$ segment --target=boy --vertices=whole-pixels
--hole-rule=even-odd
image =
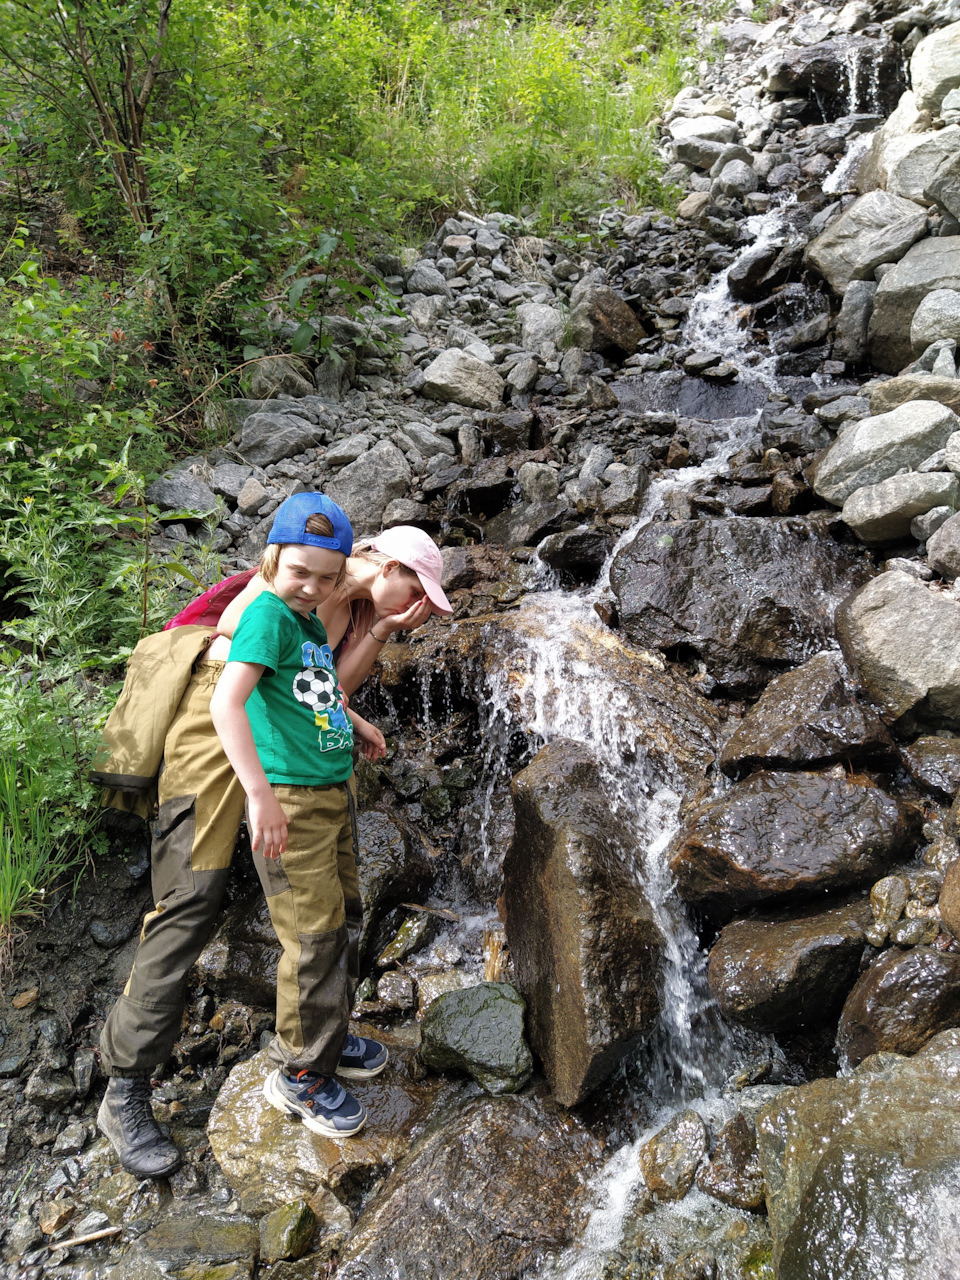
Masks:
[[[352,751],[354,735],[323,626],[312,612],[340,585],[352,544],[352,529],[343,511],[321,493],[302,493],[287,500],[277,511],[260,571],[269,587],[247,607],[234,634],[230,654],[210,704],[212,721],[247,798],[247,818],[256,865],[283,950],[277,978],[277,1032],[268,1052],[276,1067],[263,1086],[266,1098],[278,1109],[300,1117],[310,1129],[331,1137],[345,1137],[357,1133],[367,1119],[364,1107],[335,1080],[335,1072],[353,1080],[374,1077],[386,1066],[388,1053],[379,1042],[348,1034],[348,1022],[359,975],[357,945],[360,902],[355,858],[355,818]]]

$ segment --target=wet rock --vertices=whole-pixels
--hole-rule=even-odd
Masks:
[[[601,790],[596,763],[587,748],[559,738],[547,745],[513,781],[517,833],[505,860],[503,902],[507,938],[519,986],[527,1000],[529,1036],[557,1100],[568,1107],[580,1101],[610,1073],[653,1024],[659,1011],[658,979],[663,940],[650,907],[631,872],[631,851],[620,846],[614,821]]]
[[[880,575],[843,602],[836,614],[837,634],[846,660],[888,724],[911,711],[932,722],[960,728],[960,606],[905,572],[894,570]]]
[[[914,469],[944,445],[951,435],[960,428],[960,421],[950,409],[930,401],[906,403],[885,413],[864,419],[849,426],[816,461],[811,478],[813,490],[828,502],[840,505],[863,487],[876,485],[894,476],[903,467]]]
[[[867,1278],[896,1275],[904,1280],[924,1280],[956,1274],[956,1245],[960,1203],[956,1188],[960,1172],[960,1123],[956,1108],[943,1102],[954,1095],[960,1081],[960,1052],[946,1046],[941,1053],[878,1063],[877,1069],[851,1078],[823,1079],[783,1092],[758,1118],[758,1146],[767,1186],[767,1203],[774,1244],[773,1262],[778,1280],[809,1280],[813,1276]]]
[[[946,798],[952,798],[960,788],[960,739],[931,736],[921,736],[908,746],[900,748],[903,762],[915,781],[931,791]]]
[[[831,651],[820,654],[799,667],[774,678],[721,751],[720,762],[723,771],[734,776],[759,768],[822,767],[842,760],[891,759],[896,749],[888,730],[873,710],[860,701],[840,654]]]
[[[567,323],[569,342],[585,351],[612,352],[628,355],[634,352],[638,343],[647,335],[632,309],[611,287],[589,283],[579,296],[571,295],[571,308]]]
[[[351,522],[355,536],[379,532],[382,513],[391,501],[404,496],[411,478],[411,469],[403,453],[387,440],[381,440],[375,446],[338,472],[335,478],[325,485],[324,492],[343,508]]]
[[[837,318],[833,353],[835,358],[859,365],[866,358],[868,347],[868,327],[878,283],[871,280],[851,280],[844,293],[841,308]]]
[[[166,512],[185,510],[203,515],[216,511],[218,506],[217,499],[210,487],[202,480],[188,471],[172,471],[156,480],[146,488],[146,500]]]
[[[939,114],[942,101],[945,95],[960,85],[960,22],[955,22],[926,36],[919,44],[914,52],[910,62],[911,80],[918,108],[928,110],[935,115]]]
[[[565,582],[577,584],[589,584],[596,580],[613,545],[611,534],[584,526],[569,531],[550,535],[537,548],[538,557],[558,572]]]
[[[862,900],[826,911],[738,921],[724,927],[709,955],[709,985],[724,1015],[759,1030],[787,1030],[824,1023],[836,1016],[857,975],[865,943],[865,930],[873,919],[868,901]]]
[[[866,778],[833,777],[816,774],[762,772],[734,785],[725,795],[702,805],[685,823],[671,847],[670,863],[681,897],[713,915],[728,918],[734,910],[754,903],[795,900],[819,892],[870,883],[912,842],[914,822],[911,813]]]
[[[152,1275],[151,1264],[159,1267],[160,1274],[189,1267],[203,1270],[234,1261],[249,1261],[251,1268],[258,1251],[259,1237],[256,1224],[243,1216],[208,1212],[200,1213],[186,1209],[173,1209],[162,1221],[139,1236],[135,1246],[111,1272],[112,1280],[136,1280],[145,1274]]]
[[[235,1067],[220,1091],[208,1122],[208,1136],[214,1156],[247,1213],[263,1215],[303,1197],[320,1217],[325,1217],[325,1192],[332,1192],[339,1200],[352,1203],[405,1154],[418,1127],[460,1095],[463,1087],[439,1076],[420,1081],[412,1078],[412,1049],[382,1029],[375,1035],[389,1046],[391,1061],[386,1071],[371,1081],[350,1082],[350,1089],[368,1108],[369,1118],[363,1131],[348,1141],[339,1142],[314,1133],[270,1105],[263,1096],[262,1085],[272,1067],[264,1051]]]
[[[453,402],[477,409],[493,410],[503,402],[504,381],[489,365],[464,351],[453,347],[442,352],[424,371],[423,396],[443,402]]]
[[[938,506],[955,507],[960,496],[960,483],[951,472],[937,472],[894,475],[878,483],[860,488],[845,500],[842,511],[843,519],[866,544],[874,546],[896,541],[909,535],[913,520]]]
[[[899,262],[884,275],[878,287],[869,328],[869,343],[870,357],[876,368],[883,372],[896,373],[911,359],[910,329],[914,315],[923,297],[932,291],[941,289],[960,290],[960,235],[925,239],[914,245]]]
[[[648,1190],[660,1200],[681,1200],[692,1187],[697,1170],[708,1152],[709,1134],[703,1120],[694,1110],[686,1110],[676,1116],[651,1139],[640,1148],[638,1159]]]
[[[805,258],[827,281],[836,294],[843,295],[852,280],[872,280],[874,269],[882,263],[897,262],[926,231],[926,212],[911,200],[878,189],[860,197],[807,246]]]
[[[880,384],[871,394],[871,413],[884,414],[908,402],[937,402],[960,416],[960,380],[921,373],[894,378]]]
[[[582,1227],[586,1213],[586,1180],[599,1164],[601,1147],[574,1117],[537,1096],[476,1101],[462,1109],[450,1122],[428,1136],[398,1165],[343,1246],[338,1280],[393,1280],[398,1274],[432,1280],[476,1280],[479,1276],[516,1280],[544,1253],[572,1240]]]
[[[614,560],[610,579],[626,634],[637,643],[667,650],[694,651],[725,689],[745,691],[756,688],[784,665],[801,662],[822,648],[832,638],[835,603],[864,581],[871,571],[856,551],[832,541],[822,524],[797,518],[777,519],[736,517],[649,524]]]
[[[917,946],[907,952],[894,948],[884,953],[862,974],[846,1000],[838,1027],[837,1046],[844,1062],[854,1067],[871,1054],[888,1051],[906,1054],[916,1053],[934,1034],[960,1021],[960,955],[942,952],[926,946]]]
[[[317,1217],[312,1207],[302,1198],[276,1209],[261,1220],[259,1228],[260,1238],[259,1252],[261,1262],[269,1263],[284,1259],[300,1258],[308,1250],[317,1222]]]
[[[956,938],[960,938],[960,860],[955,860],[946,870],[938,901],[939,913],[944,927]]]
[[[65,1071],[41,1062],[32,1072],[26,1083],[24,1093],[27,1100],[49,1109],[58,1109],[72,1101],[75,1096],[75,1086],[72,1077]]]
[[[264,412],[250,415],[244,423],[236,446],[247,464],[265,466],[296,455],[320,443],[323,437],[323,428],[305,418],[282,412]]]
[[[260,358],[254,365],[250,380],[250,394],[252,398],[266,401],[281,395],[296,398],[312,395],[315,389],[305,375],[301,363],[285,355]]]
[[[553,501],[521,503],[490,519],[484,527],[484,537],[489,544],[509,546],[533,546],[552,534],[559,532],[563,525],[575,518],[575,514],[565,497]]]
[[[425,1064],[439,1071],[460,1070],[472,1076],[489,1094],[496,1095],[514,1093],[526,1082],[532,1071],[532,1059],[524,1038],[524,1000],[510,984],[484,982],[473,986],[441,995],[431,1003],[423,1018],[421,1056]]]
[[[768,93],[786,93],[815,98],[828,120],[848,112],[876,109],[889,113],[897,102],[903,82],[899,46],[893,41],[877,41],[861,34],[849,35],[843,34],[803,47],[786,46],[775,49],[763,59],[759,67],[761,83]],[[866,85],[850,93],[847,69],[861,58],[868,61],[879,79],[878,101]]]
[[[759,1211],[764,1205],[765,1185],[757,1147],[755,1127],[739,1112],[718,1132],[716,1147],[711,1158],[700,1166],[696,1178],[697,1187],[706,1194],[732,1207],[753,1212]]]

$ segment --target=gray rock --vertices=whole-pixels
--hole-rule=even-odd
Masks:
[[[902,571],[889,571],[878,576],[842,603],[836,613],[837,634],[846,658],[868,696],[872,698],[888,723],[912,711],[951,728],[960,728],[960,606]]]
[[[754,153],[742,145],[735,143],[725,145],[711,168],[709,176],[713,179],[719,177],[726,164],[731,161],[738,160],[743,162],[749,166],[754,167]]]
[[[680,162],[701,170],[710,170],[725,151],[725,145],[719,142],[694,135],[676,140],[673,146],[675,157]]]
[[[503,398],[504,384],[502,379],[489,365],[458,349],[447,349],[424,370],[424,384],[421,393],[431,399],[446,402],[453,402],[475,408],[492,410],[500,406]]]
[[[265,466],[305,451],[321,442],[324,432],[320,426],[303,418],[285,413],[264,412],[252,415],[244,422],[237,448],[248,463],[260,466]]]
[[[869,400],[865,397],[859,396],[842,396],[816,409],[815,414],[822,422],[836,430],[845,423],[859,421],[871,416]],[[848,295],[855,286],[851,285],[848,289]]]
[[[456,448],[452,441],[445,435],[440,435],[425,424],[414,421],[404,422],[400,430],[400,434],[408,439],[427,459],[437,454],[444,454],[452,458],[456,455]]]
[[[916,48],[910,62],[911,80],[918,107],[929,111],[934,115],[939,114],[941,103],[946,94],[960,86],[960,22],[953,23],[926,36]]]
[[[448,305],[446,298],[441,296],[427,296],[423,294],[409,296],[404,302],[410,318],[419,330],[428,331],[433,328],[437,320],[447,313]]]
[[[952,582],[960,575],[960,514],[952,514],[956,508],[955,503],[950,509],[945,508],[946,515],[927,537],[927,558],[931,568],[942,577]]]
[[[315,387],[306,377],[301,362],[289,356],[274,356],[260,358],[253,367],[250,382],[251,396],[256,399],[269,400],[281,395],[296,397],[308,396],[314,393]]]
[[[531,302],[518,305],[516,313],[521,323],[521,342],[524,348],[540,355],[546,359],[553,358],[561,344],[563,329],[563,317],[557,309],[542,303]]]
[[[960,155],[954,155],[943,160],[931,179],[924,193],[927,199],[937,204],[955,219],[960,218]]]
[[[757,175],[750,165],[739,159],[728,161],[711,186],[711,194],[730,198],[741,199],[751,192],[758,190],[760,184]]]
[[[926,542],[953,514],[953,507],[942,506],[933,508],[912,521],[910,528],[910,535],[920,542]]]
[[[409,464],[401,451],[388,441],[383,440],[342,469],[325,487],[325,493],[341,506],[350,520],[356,537],[379,532],[382,515],[389,502],[405,495],[412,474]]]
[[[833,351],[834,357],[852,363],[860,363],[866,358],[868,347],[867,341],[869,321],[872,314],[877,285],[874,280],[851,280],[844,291],[842,304],[836,323],[836,336]]]
[[[594,582],[604,565],[613,543],[612,535],[584,526],[549,536],[537,548],[538,557],[558,572],[565,581],[581,584]]]
[[[957,377],[957,368],[954,356],[954,348],[944,345],[937,356],[931,372],[934,377],[952,380]]]
[[[960,236],[927,238],[915,244],[895,266],[885,274],[879,285],[869,328],[869,347],[871,359],[880,372],[897,373],[911,358],[910,330],[914,314],[923,298],[933,290],[960,290]]]
[[[350,389],[356,370],[356,355],[352,350],[342,353],[332,349],[318,362],[314,371],[314,379],[318,396],[321,400],[333,404],[339,404]]]
[[[271,496],[269,492],[258,479],[251,475],[244,484],[238,496],[237,502],[240,514],[246,516],[255,515]]]
[[[951,339],[955,342],[960,342],[960,289],[938,289],[932,291],[922,299],[915,312],[911,323],[910,340],[915,353],[925,352],[930,345],[944,339]]]
[[[583,480],[600,478],[606,469],[614,460],[614,453],[607,445],[599,444],[592,447],[584,460],[579,473],[579,478]]]
[[[248,465],[224,462],[216,465],[213,469],[210,484],[212,491],[235,504],[246,481],[253,473],[253,468]]]
[[[726,144],[737,141],[740,131],[736,122],[719,116],[711,115],[702,115],[694,118],[681,117],[672,121],[668,126],[671,137],[677,142],[692,138],[700,138],[712,142]]]
[[[521,465],[517,475],[520,486],[526,500],[532,502],[551,502],[557,498],[559,490],[559,474],[557,470],[545,464],[529,462]]]
[[[960,420],[950,409],[933,401],[910,401],[886,413],[864,419],[847,427],[837,439],[816,461],[811,480],[813,489],[819,496],[836,505],[842,504],[858,489],[881,482],[895,475],[902,467],[917,467],[937,450],[944,447],[950,435],[960,428]]]
[[[876,1058],[852,1077],[826,1078],[784,1091],[758,1115],[757,1134],[773,1243],[773,1271],[780,1280],[808,1280],[812,1277],[847,1277],[854,1280],[897,1275],[897,1280],[946,1280],[958,1273],[957,1231],[960,1224],[960,1120],[955,1109],[941,1104],[955,1092],[958,1072],[957,1049],[948,1041],[938,1053],[935,1041],[913,1059]]]
[[[420,293],[428,297],[437,296],[448,299],[452,298],[452,291],[445,278],[430,261],[424,260],[418,263],[407,279],[406,288],[409,293]]]
[[[918,134],[912,133],[887,140],[877,158],[878,167],[885,175],[885,189],[891,194],[906,197],[921,206],[937,202],[925,193],[935,181],[942,165],[956,155],[960,136],[960,127],[955,125],[937,132]]]
[[[365,433],[361,432],[353,435],[342,437],[329,447],[323,457],[324,464],[331,467],[340,467],[356,460],[373,445],[373,438]]]
[[[506,378],[506,384],[517,394],[524,394],[532,389],[540,375],[540,365],[534,357],[529,357],[520,360],[513,366]]]
[[[581,292],[575,305],[571,296],[572,307],[568,320],[568,335],[570,343],[586,351],[632,353],[646,334],[632,309],[610,286],[593,284]]]
[[[512,1094],[522,1087],[532,1072],[532,1059],[524,1037],[525,1001],[510,984],[483,982],[471,987],[442,994],[430,1004],[423,1016],[421,1056],[425,1064],[437,1070],[459,1070],[467,1072],[491,1095]]]
[[[159,507],[161,511],[177,511],[184,510],[199,514],[207,514],[218,509],[218,499],[209,486],[197,477],[185,471],[174,471],[162,476],[147,487],[145,496],[148,502]]]
[[[878,264],[898,261],[924,233],[926,228],[926,212],[910,200],[882,191],[872,191],[857,200],[809,244],[805,252],[806,261],[826,279],[836,293],[843,294],[851,280],[870,280]]]
[[[845,501],[842,511],[843,518],[864,542],[875,546],[908,536],[913,519],[937,506],[946,505],[955,506],[960,495],[960,483],[952,472],[918,472],[893,476],[876,484],[860,488]]]
[[[600,496],[599,507],[600,513],[606,517],[614,515],[632,515],[638,512],[650,483],[649,473],[642,465],[637,464],[630,466],[624,466],[611,478],[608,471],[604,474],[609,481],[608,486]]]
[[[384,511],[381,519],[383,528],[389,528],[400,524],[424,528],[430,524],[429,513],[423,504],[412,500],[400,498],[394,500],[388,504]]]
[[[24,1092],[25,1100],[39,1105],[45,1109],[57,1110],[73,1100],[75,1096],[75,1086],[71,1075],[65,1071],[48,1064],[41,1063],[34,1070],[27,1080]]]

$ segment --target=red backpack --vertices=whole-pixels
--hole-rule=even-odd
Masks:
[[[189,604],[165,624],[163,631],[190,624],[216,627],[224,610],[242,591],[259,570],[257,566],[227,578],[218,583]]]

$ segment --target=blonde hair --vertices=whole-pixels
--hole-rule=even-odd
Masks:
[[[267,546],[261,556],[259,570],[261,576],[265,582],[270,583],[274,581],[278,570],[280,553],[285,545],[300,545],[272,543]],[[333,526],[329,519],[322,514],[316,513],[309,516],[304,524],[305,532],[318,536],[331,538],[335,537]],[[346,557],[343,558],[336,583],[338,589],[343,585],[346,575]]]

